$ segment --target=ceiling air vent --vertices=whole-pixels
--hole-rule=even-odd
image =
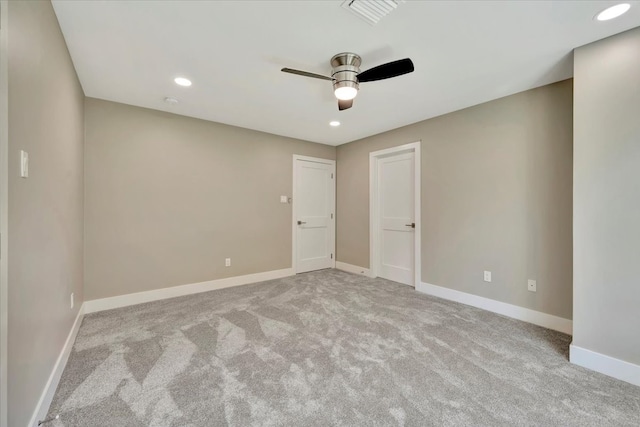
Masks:
[[[382,18],[390,13],[398,7],[398,3],[405,1],[403,0],[346,0],[342,5],[343,8],[347,9],[370,24],[373,25],[377,24]]]

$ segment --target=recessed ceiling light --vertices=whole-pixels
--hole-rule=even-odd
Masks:
[[[608,8],[599,13],[595,18],[599,21],[605,21],[613,19],[618,17],[627,12],[630,8],[630,4],[626,3],[620,3],[622,4],[615,5]]]
[[[175,105],[179,103],[178,99],[177,99],[173,97],[165,97],[164,100],[167,104],[171,105]]]
[[[341,126],[339,125],[342,124],[338,121],[333,121],[329,122],[329,125],[333,127]]]
[[[174,80],[176,84],[180,85],[181,86],[187,87],[192,85],[192,83],[189,79],[182,77],[176,77]]]

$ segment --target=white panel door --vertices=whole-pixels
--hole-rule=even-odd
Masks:
[[[334,218],[335,193],[334,176],[334,164],[317,162],[297,159],[295,163],[296,183],[295,199],[296,253],[296,273],[305,272],[334,267],[333,252],[335,235]]]
[[[378,179],[379,223],[379,230],[380,242],[378,275],[390,280],[414,286],[414,241],[415,237],[414,198],[415,173],[414,166],[414,152],[410,152],[379,158],[377,175]]]

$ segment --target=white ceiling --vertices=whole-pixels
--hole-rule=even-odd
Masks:
[[[342,1],[52,1],[86,96],[110,100],[332,145],[337,145],[573,76],[571,49],[640,25],[640,1],[633,1],[630,12],[612,21],[598,22],[592,17],[615,1],[407,1],[373,27],[341,7]],[[362,70],[393,60],[410,57],[415,65],[416,72],[392,79],[362,84],[353,108],[339,113],[330,82],[281,73],[282,66],[323,74],[330,73],[329,58],[345,50],[362,55]],[[194,83],[189,89],[176,86],[172,79],[178,75],[190,78]],[[179,105],[171,106],[162,101],[167,95],[179,98]],[[327,124],[334,119],[343,123],[336,129]]]

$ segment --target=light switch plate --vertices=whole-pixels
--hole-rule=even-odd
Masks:
[[[484,281],[487,282],[491,282],[492,280],[491,276],[491,272],[489,271],[484,271]]]
[[[280,197],[280,203],[286,204],[287,202],[288,204],[288,197],[283,195],[281,196]]]
[[[24,178],[28,178],[29,174],[29,157],[27,152],[23,150],[22,149],[20,153],[21,155],[21,160],[20,158],[21,163],[20,168],[21,177]]]
[[[528,282],[528,291],[532,292],[536,292],[537,290],[537,284],[536,280],[533,280],[529,279]]]

